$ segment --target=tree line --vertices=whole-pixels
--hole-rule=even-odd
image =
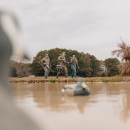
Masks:
[[[51,62],[51,67],[54,71],[54,73],[50,72],[50,76],[56,76],[57,72],[56,71],[56,65],[58,64],[58,60],[57,59],[59,55],[60,54],[64,51],[66,54],[66,60],[69,62],[71,58],[72,55],[75,55],[78,61],[79,65],[79,69],[77,69],[77,75],[83,77],[89,77],[106,76],[111,76],[118,75],[120,72],[120,63],[118,59],[116,58],[110,58],[106,59],[103,61],[97,59],[94,55],[90,55],[89,53],[79,52],[78,51],[69,49],[70,50],[64,49],[56,48],[54,49],[46,50],[38,52],[36,56],[33,59],[32,63],[25,63],[13,61],[11,61],[11,76],[14,77],[20,76],[21,77],[25,77],[31,75],[39,76],[43,76],[44,75],[44,71],[43,68],[40,63],[41,59],[46,55],[44,54],[48,54]],[[67,64],[68,72],[69,76],[71,73],[71,69],[69,64]]]

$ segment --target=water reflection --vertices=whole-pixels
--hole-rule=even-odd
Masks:
[[[130,84],[128,83],[88,83],[89,88],[90,87],[91,91],[91,95],[89,96],[74,97],[63,95],[60,90],[64,85],[64,83],[44,83],[46,84],[40,83],[31,84],[23,83],[14,84],[16,83],[12,84],[15,96],[15,99],[17,103],[24,103],[25,99],[31,98],[36,105],[35,107],[37,107],[41,109],[46,112],[67,113],[73,112],[78,113],[82,115],[87,115],[83,118],[87,120],[87,116],[92,117],[89,120],[94,118],[98,120],[103,121],[102,117],[105,116],[104,117],[108,118],[108,121],[112,120],[111,121],[116,123],[118,121],[122,121],[126,124],[130,126],[130,88]],[[95,117],[94,113],[101,113],[100,117]],[[120,125],[119,124],[119,129],[122,129]],[[102,112],[104,112],[104,116],[103,113]]]
[[[82,113],[83,113],[86,107],[88,100],[89,102],[89,97],[83,98],[85,97],[82,97],[78,98],[80,97],[69,96],[63,95],[61,92],[61,88],[65,85],[63,84],[58,84],[60,83],[55,84],[45,83],[47,84],[42,85],[44,84],[35,84],[35,86],[33,88],[32,93],[34,94],[32,94],[34,102],[36,102],[38,106],[38,107],[43,108],[47,111],[48,109],[48,111],[52,110],[50,111],[62,112],[66,112],[71,111],[77,109]],[[38,90],[40,91],[37,91]]]

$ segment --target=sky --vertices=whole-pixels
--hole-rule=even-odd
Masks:
[[[16,0],[0,0],[0,10],[5,10],[13,12],[17,16],[21,26],[21,29],[25,48],[29,54],[32,60],[39,51],[52,49],[53,48],[64,48],[69,49],[76,50],[80,52],[88,53],[97,57],[97,59],[102,60],[112,57],[111,52],[113,50],[118,49],[117,44],[121,42],[120,35],[124,41],[128,44],[130,43],[130,0],[24,0],[20,1]]]

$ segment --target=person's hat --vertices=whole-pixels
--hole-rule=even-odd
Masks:
[[[45,54],[45,56],[48,56],[48,54]]]

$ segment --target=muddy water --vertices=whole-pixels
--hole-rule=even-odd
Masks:
[[[25,111],[30,116],[39,124],[41,128],[45,128],[48,130],[130,130],[130,83],[89,83],[88,86],[90,87],[91,91],[91,95],[89,96],[73,97],[67,96],[62,94],[60,90],[65,85],[62,83],[45,83],[47,84],[40,83],[36,84],[19,83],[15,83],[17,84],[12,84],[15,97],[14,97],[16,102],[18,106],[19,107]]]

